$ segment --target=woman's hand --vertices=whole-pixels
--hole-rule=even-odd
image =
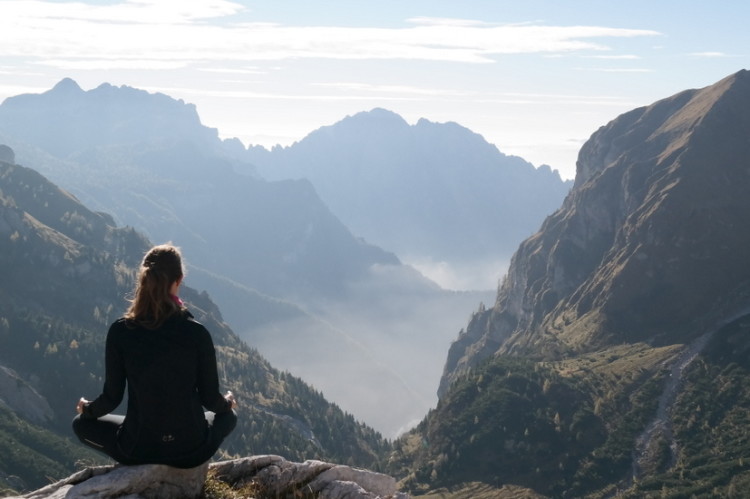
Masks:
[[[82,397],[81,397],[78,402],[76,407],[76,411],[78,414],[82,414],[84,405],[88,403],[89,403],[89,401]]]
[[[236,408],[238,404],[232,392],[228,390],[225,396],[225,399],[231,403],[231,407],[232,409]]]

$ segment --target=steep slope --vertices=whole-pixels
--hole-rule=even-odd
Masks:
[[[684,92],[649,106],[631,111],[598,130],[579,152],[577,183],[560,209],[547,219],[538,233],[522,243],[500,288],[495,306],[476,318],[452,346],[446,366],[443,389],[468,367],[497,352],[527,353],[552,358],[624,342],[648,341],[657,344],[685,343],[745,307],[750,265],[744,250],[750,242],[750,199],[744,194],[749,190],[750,137],[750,73],[742,71],[706,88]]]
[[[132,228],[118,228],[110,216],[92,212],[74,198],[31,169],[0,160],[0,292],[0,368],[4,378],[10,375],[12,386],[0,388],[0,488],[29,489],[70,473],[79,459],[94,460],[95,455],[70,442],[74,403],[81,395],[93,396],[101,390],[103,370],[103,344],[108,324],[124,311],[138,263],[149,242]],[[242,405],[240,423],[226,445],[227,454],[275,453],[295,459],[322,458],[372,467],[386,444],[377,432],[359,423],[298,378],[277,370],[233,333],[208,295],[186,287],[182,295],[197,318],[209,328],[216,344],[223,385],[237,393]],[[29,397],[35,397],[38,414],[29,412]]]
[[[493,262],[496,268],[489,271],[491,277],[507,264],[510,256],[521,240],[533,233],[546,216],[558,207],[570,186],[547,166],[536,169],[521,158],[504,155],[480,136],[455,123],[433,123],[422,118],[413,127],[396,114],[382,108],[347,117],[339,122],[316,130],[300,141],[288,147],[271,149],[250,148],[247,156],[260,174],[269,179],[308,178],[329,207],[353,232],[378,245],[395,251],[404,260],[415,263],[446,262],[458,267],[469,268]]]
[[[462,494],[479,481],[500,495],[499,484],[513,484],[550,497],[740,497],[750,482],[750,465],[744,463],[750,444],[744,436],[750,416],[749,366],[750,268],[745,254],[750,226],[750,174],[750,73],[742,71],[704,89],[687,91],[622,115],[593,134],[580,152],[576,185],[560,209],[546,220],[539,232],[520,245],[493,308],[478,310],[449,351],[439,404],[416,429],[397,442],[389,465],[413,491],[445,488]]]

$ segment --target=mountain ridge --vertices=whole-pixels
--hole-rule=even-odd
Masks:
[[[151,93],[125,85],[119,86],[103,83],[93,89],[85,91],[71,78],[64,78],[49,90],[40,94],[24,94],[6,98],[2,103],[3,120],[13,124],[13,136],[25,140],[35,136],[33,142],[41,142],[47,150],[62,157],[75,152],[85,145],[104,145],[137,143],[149,139],[169,140],[187,135],[205,146],[219,147],[218,130],[202,126],[195,106],[159,93]],[[87,122],[70,122],[70,117],[76,113],[85,113],[89,118]],[[113,99],[113,95],[125,95],[125,99]],[[68,122],[69,126],[61,126],[62,122]]]

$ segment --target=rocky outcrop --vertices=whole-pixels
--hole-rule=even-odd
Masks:
[[[46,399],[39,394],[35,388],[21,378],[14,370],[0,365],[0,406],[5,406],[23,417],[29,421],[38,424],[43,424],[53,419],[54,415],[53,411]],[[0,331],[2,328],[2,324],[0,324]]]
[[[15,164],[15,154],[13,150],[8,146],[0,143],[0,160],[11,164]]]
[[[409,499],[406,494],[398,492],[395,479],[389,476],[369,471],[314,460],[296,463],[274,455],[263,455],[212,463],[188,470],[183,470],[161,465],[119,466],[106,466],[87,468],[63,480],[14,499],[61,499],[96,498],[100,499],[126,497],[130,499],[176,499],[200,497],[204,490],[204,484],[208,474],[214,482],[221,482],[231,488],[241,488],[251,483],[258,499],[284,497],[331,499]]]
[[[251,481],[256,482],[264,497],[314,497],[322,499],[355,499],[394,498],[407,499],[407,495],[397,491],[396,480],[389,476],[369,471],[314,460],[301,463],[290,462],[278,456],[265,455],[215,463],[211,465],[210,472],[219,480],[233,486],[238,486]]]
[[[185,470],[162,465],[120,466],[103,466],[87,468],[51,485],[22,496],[23,499],[42,499],[115,498],[126,497],[130,499],[187,499],[199,497],[202,492],[208,469],[208,463],[198,467]]]
[[[476,316],[451,347],[441,386],[442,393],[461,374],[485,357],[498,353],[521,353],[550,358],[602,348],[610,344],[639,341],[657,344],[686,343],[743,307],[748,297],[750,262],[745,252],[750,243],[750,174],[750,71],[741,71],[711,86],[685,92],[622,115],[594,133],[579,153],[575,185],[560,209],[546,220],[539,232],[522,243],[513,258],[494,307]]]

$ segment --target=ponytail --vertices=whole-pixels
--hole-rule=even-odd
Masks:
[[[173,284],[182,279],[184,274],[181,255],[178,248],[168,244],[153,247],[145,256],[139,271],[138,279],[131,304],[124,317],[132,322],[149,329],[157,329],[172,315],[180,311],[181,307],[175,299],[171,296],[170,291]]]

